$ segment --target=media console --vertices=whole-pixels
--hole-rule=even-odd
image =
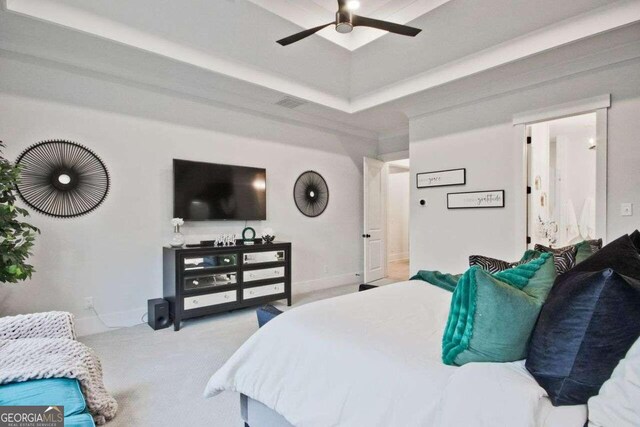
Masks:
[[[182,320],[251,306],[260,305],[285,298],[291,306],[291,244],[284,242],[275,243],[216,247],[208,246],[184,248],[163,247],[163,289],[164,297],[169,303],[170,315],[174,323],[174,330],[179,331]]]

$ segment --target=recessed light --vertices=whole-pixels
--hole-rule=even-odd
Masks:
[[[346,4],[347,9],[353,11],[359,9],[360,5],[360,1],[356,0],[348,0]]]

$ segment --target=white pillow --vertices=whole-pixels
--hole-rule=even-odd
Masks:
[[[589,422],[589,427],[635,427],[640,426],[640,339],[638,339],[614,370],[612,376],[602,386],[598,395],[588,400]]]

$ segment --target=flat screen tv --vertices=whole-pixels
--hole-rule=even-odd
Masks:
[[[174,183],[174,216],[191,221],[214,220],[266,220],[266,169],[189,161],[173,159]]]

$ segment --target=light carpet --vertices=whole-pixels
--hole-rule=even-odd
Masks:
[[[254,307],[213,316],[185,321],[180,332],[174,332],[172,327],[155,332],[144,324],[84,337],[79,340],[95,349],[103,364],[105,385],[119,403],[118,415],[106,425],[110,427],[128,426],[187,426],[191,427],[206,426],[243,426],[238,395],[234,393],[224,393],[211,399],[204,399],[202,394],[209,377],[258,329]],[[358,285],[352,284],[294,296],[294,307],[318,300],[355,292]],[[273,304],[283,310],[289,309],[283,301]],[[387,284],[380,281],[375,284]]]

